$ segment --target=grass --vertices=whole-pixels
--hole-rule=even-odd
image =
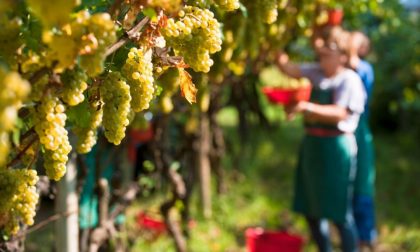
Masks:
[[[308,230],[302,217],[291,212],[290,207],[293,191],[293,180],[297,149],[303,131],[299,120],[292,122],[285,122],[280,108],[269,106],[267,113],[276,126],[270,130],[260,128],[256,125],[250,131],[249,140],[241,145],[235,126],[236,122],[235,116],[230,109],[225,110],[220,116],[224,126],[226,141],[232,152],[227,155],[224,161],[228,186],[227,193],[213,198],[213,218],[209,220],[198,220],[197,225],[192,231],[192,235],[189,241],[191,251],[198,252],[246,251],[244,232],[247,227],[254,226],[260,226],[270,229],[281,229],[288,228],[292,232],[297,233],[309,240]],[[420,225],[418,215],[420,211],[420,188],[418,182],[420,171],[417,166],[420,160],[418,154],[419,148],[412,138],[400,134],[396,135],[375,135],[377,176],[376,207],[379,236],[378,251],[420,251]],[[152,243],[138,243],[134,246],[132,251],[175,251],[169,247],[168,238],[164,236]],[[304,251],[315,251],[314,245],[309,241]],[[198,216],[196,205],[193,205],[193,215]],[[163,247],[154,247],[161,243],[167,244]],[[240,155],[239,159],[234,157]]]

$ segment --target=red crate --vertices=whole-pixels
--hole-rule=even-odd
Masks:
[[[286,232],[276,231],[266,231],[261,228],[248,228],[246,231],[246,240],[247,248],[248,252],[301,252],[304,244],[304,239],[297,235],[293,235]]]
[[[287,105],[293,103],[300,101],[308,101],[310,97],[311,91],[311,87],[309,84],[308,86],[296,89],[289,89],[274,87],[263,87],[262,91],[266,95],[268,99],[271,103]]]

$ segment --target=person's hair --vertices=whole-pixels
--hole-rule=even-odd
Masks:
[[[349,42],[350,37],[350,33],[347,31],[338,26],[333,26],[328,32],[325,42],[325,46],[333,50],[337,50],[343,54],[349,56],[350,54],[350,46]]]
[[[359,57],[363,58],[366,57],[370,50],[370,41],[368,37],[363,33],[359,31],[355,31],[351,33],[352,41],[352,43],[356,43],[355,45],[357,49],[357,53]]]
[[[350,54],[350,33],[339,26],[331,26],[327,25],[325,26],[319,27],[316,31],[314,35],[313,40],[314,41],[320,42],[320,44],[314,44],[315,49],[322,47],[326,47],[332,50],[337,50],[344,55],[349,56]]]

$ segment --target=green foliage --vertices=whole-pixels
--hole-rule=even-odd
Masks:
[[[420,112],[420,17],[417,12],[404,9],[399,2],[395,0],[382,2],[381,7],[370,8],[368,13],[352,12],[346,13],[345,17],[346,21],[345,25],[353,29],[359,29],[367,33],[371,41],[371,54],[366,59],[374,64],[375,78],[374,94],[372,99],[371,110],[372,126],[377,129],[400,130],[408,130],[420,133],[420,120],[418,120]]]
[[[89,127],[90,119],[89,104],[87,100],[85,100],[85,101],[76,106],[71,107],[67,110],[66,115],[67,113],[68,121],[70,122],[74,125],[78,127],[85,128]]]

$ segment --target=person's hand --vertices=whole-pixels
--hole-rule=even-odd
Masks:
[[[281,51],[277,53],[276,57],[276,61],[277,65],[281,67],[282,66],[286,65],[289,61],[289,57],[285,52]]]
[[[287,120],[292,120],[294,119],[296,114],[299,113],[303,112],[307,109],[309,102],[305,101],[300,101],[298,102],[286,105],[285,107],[285,111],[287,116]]]

